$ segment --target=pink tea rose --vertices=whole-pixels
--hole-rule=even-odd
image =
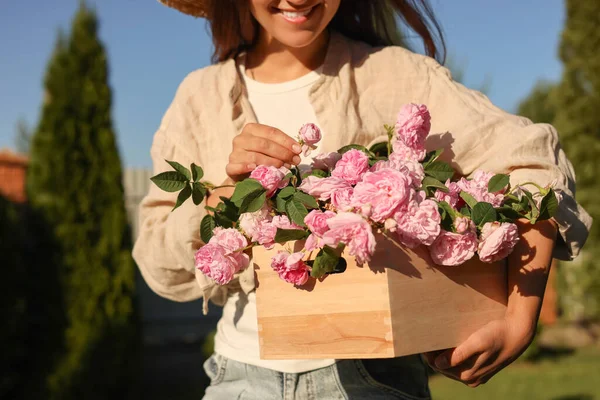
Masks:
[[[354,190],[352,187],[348,186],[348,187],[331,192],[331,204],[339,211],[349,211],[352,209],[351,202]]]
[[[335,191],[348,188],[351,188],[350,184],[342,178],[334,177],[330,177],[322,178],[314,176],[307,176],[302,182],[298,189],[322,201],[327,201]]]
[[[303,228],[300,226],[290,221],[288,217],[285,215],[280,215],[278,216],[274,216],[272,220],[272,224],[277,228],[282,229],[298,229],[302,230]]]
[[[410,185],[416,188],[421,186],[422,182],[425,177],[425,172],[423,166],[420,162],[414,160],[400,159],[396,157],[393,153],[386,162],[382,160],[376,162],[370,169],[371,172],[377,172],[383,169],[390,168],[401,172],[408,177],[410,181]]]
[[[316,235],[320,237],[330,229],[326,221],[336,215],[334,212],[328,211],[313,210],[304,218],[304,222],[311,232]]]
[[[369,170],[369,163],[368,156],[361,151],[355,149],[351,149],[342,155],[342,158],[337,162],[335,167],[332,172],[332,177],[340,178],[343,179],[351,185],[355,185],[362,179],[362,175]]]
[[[394,165],[389,161],[379,160],[368,170],[371,172],[377,172],[383,169],[385,169],[389,168],[394,169]]]
[[[309,267],[302,261],[303,253],[299,252],[300,253],[289,254],[285,252],[280,252],[272,258],[272,268],[279,274],[280,278],[289,283],[291,283],[297,286],[301,286],[307,282],[309,274]]]
[[[456,266],[464,263],[472,258],[477,250],[477,236],[475,231],[468,231],[463,234],[454,233],[442,230],[438,237],[429,248],[430,254],[434,262],[439,265],[450,266]]]
[[[476,228],[472,220],[466,217],[457,217],[454,221],[454,227],[457,233],[462,234],[466,233],[468,231],[474,231]]]
[[[407,145],[401,140],[395,140],[392,145],[392,154],[388,157],[397,161],[404,160],[410,160],[419,162],[424,160],[426,156],[426,151],[425,147],[421,147],[413,148]]]
[[[322,238],[314,234],[310,234],[306,240],[305,243],[304,247],[307,252],[310,252],[323,247]]]
[[[213,231],[213,235],[209,242],[210,243],[214,243],[219,245],[229,252],[235,252],[247,246],[248,244],[246,237],[237,230],[233,228],[226,229],[221,227],[216,227]]]
[[[417,188],[422,186],[422,182],[425,177],[425,172],[422,164],[418,162],[410,160],[407,160],[400,164],[396,163],[395,168],[396,169],[407,176],[410,180],[410,184],[412,187]]]
[[[345,244],[348,248],[349,254],[355,256],[358,264],[363,264],[369,261],[375,250],[376,241],[369,223],[358,214],[343,212],[327,220],[330,230],[323,235],[323,243],[328,246],[335,248],[341,243]]]
[[[257,180],[267,191],[267,197],[271,197],[275,192],[278,189],[284,188],[288,182],[284,179],[285,175],[284,169],[279,169],[275,167],[271,166],[260,165],[251,172],[250,178]]]
[[[300,143],[302,144],[302,149],[304,156],[308,156],[310,153],[310,151],[316,149],[316,144],[320,141],[322,137],[321,132],[317,125],[313,123],[308,123],[303,125],[300,129],[299,134]]]
[[[277,230],[277,227],[274,225],[272,220],[262,220],[258,225],[254,231],[254,233],[251,238],[252,241],[261,245],[268,249],[270,249],[274,246],[275,242],[274,242]]]
[[[461,189],[457,183],[446,180],[445,185],[448,189],[447,193],[437,190],[434,194],[435,198],[439,201],[444,201],[448,203],[453,209],[459,210],[465,204],[460,195]]]
[[[395,230],[401,243],[410,248],[414,248],[423,245],[430,246],[440,234],[441,230],[440,226],[441,220],[436,201],[430,200],[423,200],[420,204],[416,202],[412,202],[408,207],[396,213],[395,218],[397,224]]]
[[[269,249],[273,248],[275,241],[275,237],[278,229],[304,229],[291,221],[290,221],[288,217],[284,215],[280,215],[278,216],[270,217],[259,222],[252,235],[251,240]]]
[[[361,209],[366,206],[370,206],[370,218],[376,222],[383,222],[388,218],[393,215],[398,208],[406,204],[409,199],[410,191],[410,182],[406,175],[394,169],[387,168],[374,172],[368,172],[363,176],[363,180],[355,186],[352,198],[352,206]]]
[[[480,260],[484,262],[491,263],[504,259],[512,252],[519,239],[519,234],[517,225],[512,223],[489,222],[483,225],[481,232],[480,241],[478,247],[478,252]]]
[[[220,285],[224,285],[230,282],[233,278],[235,273],[241,269],[241,266],[235,258],[226,255],[226,249],[215,243],[210,243],[201,247],[195,254],[195,267],[201,271],[205,275],[213,280]]]
[[[323,153],[313,157],[312,168],[321,170],[326,171],[330,171],[334,169],[336,164],[342,157],[341,153],[333,152]]]
[[[431,117],[426,105],[408,104],[402,107],[398,115],[395,127],[398,139],[404,142],[409,147],[413,149],[423,149],[424,147],[425,140],[431,128]]]
[[[270,221],[271,217],[269,213],[269,207],[265,204],[261,209],[255,212],[247,213],[241,213],[238,222],[241,229],[245,232],[247,236],[252,237],[254,236],[257,229],[262,221]]]
[[[495,174],[479,170],[474,173],[472,180],[468,180],[464,178],[457,182],[458,187],[471,195],[479,202],[486,202],[490,203],[495,207],[500,207],[504,200],[504,190],[494,193],[488,193],[488,184],[490,180]]]
[[[249,256],[242,251],[249,244],[245,236],[237,230],[233,228],[225,229],[221,227],[218,227],[213,230],[213,237],[210,239],[209,244],[216,244],[220,246],[225,250],[225,254],[234,258],[238,264],[238,270],[246,268],[249,263]]]

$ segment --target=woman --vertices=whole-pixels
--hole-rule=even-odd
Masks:
[[[554,181],[563,194],[556,220],[529,226],[522,224],[522,239],[509,260],[509,303],[506,318],[488,324],[455,349],[425,355],[429,362],[437,371],[474,387],[486,381],[522,353],[533,338],[552,254],[565,259],[575,258],[587,235],[591,218],[575,203],[573,169],[561,149],[554,128],[508,114],[493,106],[485,97],[452,81],[449,73],[432,57],[442,58],[444,48],[439,30],[427,2],[414,0],[160,0],[190,15],[206,17],[210,23],[215,48],[214,65],[194,72],[183,81],[154,138],[151,152],[156,174],[167,169],[166,159],[202,165],[208,181],[230,183],[243,179],[257,165],[290,166],[304,161],[293,137],[302,123],[313,122],[321,128],[324,136],[318,151],[333,151],[348,143],[369,144],[405,103],[426,103],[433,117],[429,148],[445,148],[444,156],[465,177],[477,169],[510,174],[512,183],[531,181],[544,185]],[[253,272],[249,268],[227,287],[217,286],[194,268],[194,252],[202,245],[197,232],[204,210],[189,203],[170,214],[176,198],[153,186],[140,207],[141,228],[133,254],[149,286],[160,295],[179,302],[204,297],[205,311],[209,299],[224,307],[215,341],[215,353],[204,365],[212,383],[206,392],[206,399],[276,399],[280,398],[321,399],[420,399],[429,397],[426,372],[419,356],[382,360],[263,360],[259,359]],[[428,56],[421,56],[394,45],[394,11],[422,38]],[[211,193],[206,204],[214,207],[222,196],[231,196],[231,189],[222,188]]]

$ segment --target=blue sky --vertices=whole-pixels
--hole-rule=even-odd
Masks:
[[[113,89],[113,118],[122,159],[127,167],[146,167],[150,165],[149,150],[154,132],[178,85],[188,72],[209,64],[211,46],[204,22],[178,13],[161,5],[155,0],[87,0],[96,6],[100,20],[100,36],[107,48],[111,70],[110,83]],[[564,17],[563,0],[534,0],[522,1],[430,0],[444,30],[450,55],[465,71],[465,84],[477,88],[487,80],[489,84],[487,94],[496,105],[513,112],[520,99],[526,95],[538,79],[556,80],[560,77],[561,67],[556,54]],[[67,28],[79,0],[39,1],[31,2],[12,1],[0,6],[0,126],[0,148],[13,147],[16,121],[22,116],[32,126],[36,125],[41,101],[43,75],[59,27]]]

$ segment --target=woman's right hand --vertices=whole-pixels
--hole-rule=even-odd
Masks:
[[[264,125],[253,123],[249,123],[243,128],[242,132],[233,139],[233,146],[226,169],[227,175],[234,181],[238,181],[243,179],[254,169],[259,165],[273,166],[278,168],[284,166],[288,168],[292,165],[296,165],[300,163],[299,153],[301,152],[301,147],[294,139],[276,128]]]

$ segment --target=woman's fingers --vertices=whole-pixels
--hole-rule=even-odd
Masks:
[[[246,125],[242,131],[242,135],[250,135],[271,140],[295,154],[299,154],[301,152],[301,148],[297,142],[293,138],[276,128],[264,125],[251,123]]]
[[[240,163],[230,163],[226,165],[226,174],[230,177],[235,181],[238,181],[242,177],[250,173],[257,166],[255,165]]]
[[[300,161],[300,157],[286,147],[279,144],[275,141],[268,138],[251,135],[241,135],[236,138],[235,149],[242,149],[248,152],[252,152],[265,155],[282,161],[282,165],[284,163],[298,164]]]

